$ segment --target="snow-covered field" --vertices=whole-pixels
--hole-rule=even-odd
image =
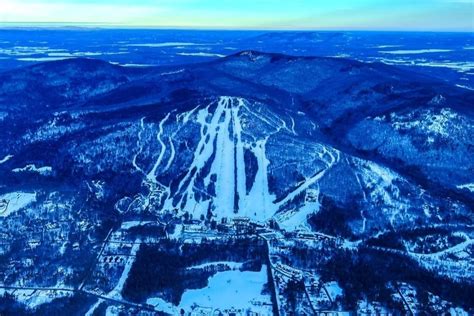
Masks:
[[[36,200],[36,193],[16,192],[11,192],[13,193],[8,193],[0,196],[0,217],[4,216],[8,216],[8,215],[17,211],[22,208],[27,206]]]
[[[52,168],[53,167],[48,166],[38,167],[34,164],[29,164],[24,167],[20,168],[15,168],[11,171],[15,173],[28,172],[37,173],[41,175],[46,176],[51,175],[53,171]]]
[[[266,267],[264,264],[260,271],[256,272],[235,270],[231,271],[220,272],[211,277],[207,287],[200,289],[187,290],[183,295],[179,306],[175,306],[159,298],[150,298],[146,302],[165,312],[175,315],[179,314],[180,309],[184,309],[187,312],[197,308],[201,308],[210,311],[239,310],[243,312],[248,311],[256,312],[260,315],[273,315],[272,308],[271,298],[270,294],[262,294],[263,287],[267,282],[267,276]]]
[[[243,272],[237,271],[227,271],[218,273],[209,279],[209,284],[205,289],[189,290],[184,293],[181,301],[179,307],[188,310],[195,304],[205,307],[212,307],[215,309],[225,309],[232,308],[245,310],[250,307],[254,311],[258,311],[263,314],[268,313],[268,315],[272,315],[271,300],[270,295],[262,295],[263,287],[267,280],[266,266],[263,266],[259,272],[253,272],[247,271]]]

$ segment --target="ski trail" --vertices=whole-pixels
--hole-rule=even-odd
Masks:
[[[145,117],[143,117],[140,121],[141,130],[139,131],[137,140],[136,145],[139,149],[137,153],[135,154],[133,158],[132,163],[135,169],[144,175],[145,175],[145,173],[142,168],[139,167],[136,160],[143,150],[143,145],[141,141],[142,139],[142,134],[144,131],[144,123]]]
[[[97,308],[98,308],[100,304],[103,304],[101,303],[105,301],[102,299],[98,299],[94,305],[92,305],[90,309],[86,312],[85,316],[92,316]]]
[[[265,149],[268,138],[257,141],[255,146],[250,149],[257,159],[257,165],[258,167],[254,182],[246,199],[249,202],[243,207],[247,211],[247,215],[252,218],[268,219],[267,214],[273,215],[276,210],[275,206],[273,202],[275,196],[269,192],[268,171],[269,161],[266,156],[266,149]],[[249,214],[253,208],[254,212]]]
[[[262,114],[258,114],[251,110],[249,108],[246,104],[243,104],[243,106],[249,114],[264,122],[266,124],[270,126],[271,126],[275,125],[271,122],[270,122],[269,118],[264,117]]]
[[[210,184],[210,177],[215,174],[215,193],[214,204],[220,213],[229,213],[234,211],[235,205],[235,176],[234,171],[235,165],[234,161],[235,155],[235,149],[234,142],[230,134],[229,129],[231,125],[233,100],[227,97],[222,100],[224,118],[218,124],[219,130],[217,134],[214,160],[212,163],[210,172],[204,180],[206,184]]]
[[[191,110],[187,112],[182,113],[177,115],[176,118],[177,124],[180,121],[185,124],[189,121],[190,118],[196,111],[200,106],[201,105],[197,105],[196,107]]]
[[[201,125],[200,134],[201,137],[195,150],[193,160],[185,176],[178,186],[177,194],[182,194],[179,203],[183,202],[184,197],[186,197],[186,201],[184,207],[185,211],[191,211],[195,209],[197,205],[197,203],[194,198],[193,189],[195,185],[196,179],[199,174],[204,167],[206,163],[211,157],[214,151],[214,142],[217,136],[220,126],[220,121],[225,109],[226,98],[221,97],[217,103],[217,106],[213,114],[210,113],[209,108],[212,104],[210,104],[205,108],[199,111],[197,115],[197,122]],[[209,124],[207,120],[210,115],[211,117]],[[205,205],[201,205],[201,207],[208,207]],[[206,183],[207,186],[210,183]]]
[[[339,152],[323,148],[320,153],[320,157],[326,164],[326,168],[318,171],[312,176],[297,184],[290,193],[280,200],[276,200],[276,196],[270,192],[269,177],[270,162],[267,156],[266,148],[270,137],[284,130],[291,134],[297,135],[295,129],[296,122],[290,115],[287,121],[271,113],[261,113],[257,103],[250,109],[251,104],[241,98],[222,96],[203,108],[199,106],[184,114],[176,115],[176,124],[181,125],[191,120],[201,126],[192,160],[175,190],[171,192],[168,186],[163,208],[169,210],[178,208],[180,212],[189,212],[197,216],[205,214],[211,206],[220,217],[245,216],[257,221],[269,219],[282,207],[316,183],[339,159]],[[169,170],[175,160],[176,150],[172,134],[167,139],[163,139],[163,125],[168,117],[161,122],[157,138],[163,148],[148,178],[153,177],[161,164],[166,151],[169,151],[169,157],[163,171]],[[255,179],[247,189],[247,182],[245,155],[247,149],[256,157]],[[253,133],[244,134],[253,119],[265,125],[265,134],[257,136]],[[254,140],[247,142],[243,139],[244,135]]]
[[[358,171],[354,171],[354,174],[361,190],[362,192],[363,197],[364,201],[367,201],[367,197],[365,191],[364,186],[363,186],[360,178],[361,176]],[[366,230],[367,219],[364,214],[364,210],[362,209],[361,208],[360,215],[362,219],[362,226],[361,231],[364,233]],[[347,164],[351,166],[353,169],[355,166],[355,165],[350,163],[347,157],[346,160]]]
[[[235,149],[235,157],[236,179],[236,187],[238,199],[239,210],[244,210],[247,204],[246,183],[245,163],[244,154],[244,144],[242,140],[242,132],[243,130],[241,121],[239,115],[239,111],[244,105],[243,99],[238,99],[238,103],[237,107],[232,107],[232,120],[234,124],[234,138],[236,142]]]
[[[171,153],[170,151],[170,156],[166,165],[164,169],[163,168],[163,172],[167,171],[170,168],[175,156],[175,149],[174,144],[171,138],[172,137],[168,137],[169,145],[170,143],[170,147]]]
[[[152,169],[147,175],[147,179],[149,182],[156,183],[156,172],[161,162],[166,151],[166,146],[162,139],[163,130],[163,126],[166,121],[168,120],[171,113],[168,113],[164,119],[160,122],[159,127],[159,131],[157,135],[157,139],[161,146],[161,150],[157,160],[156,161]]]
[[[291,116],[289,116],[291,121],[291,133],[296,136],[298,135],[295,130],[295,122],[293,117]]]
[[[329,157],[330,161],[328,161],[325,169],[319,171],[311,177],[305,180],[296,187],[293,191],[289,193],[286,197],[279,201],[274,201],[278,209],[279,209],[287,203],[292,200],[297,196],[319,180],[324,176],[326,172],[338,162],[340,158],[339,152],[335,151],[335,155],[329,151],[324,147],[323,157],[326,153]]]
[[[365,232],[366,231],[366,227],[367,219],[364,214],[364,210],[361,210],[360,212],[360,216],[361,216],[363,221],[362,224],[362,229],[361,227],[362,232]]]

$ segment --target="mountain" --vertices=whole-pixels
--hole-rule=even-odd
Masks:
[[[126,219],[178,217],[213,220],[217,222],[244,217],[260,225],[272,220],[284,233],[315,232],[345,239],[345,245],[369,242],[380,245],[379,238],[420,229],[453,227],[452,233],[469,230],[473,223],[474,189],[474,142],[471,136],[474,131],[474,93],[419,74],[378,63],[364,63],[339,58],[299,57],[250,51],[246,51],[211,62],[181,66],[135,68],[119,66],[91,59],[72,59],[46,63],[0,73],[0,190],[4,196],[18,192],[35,192],[35,208],[42,208],[53,200],[79,210],[79,218],[96,215],[89,225],[99,221],[103,227]],[[438,273],[456,281],[466,276],[466,270],[454,271],[447,268]]]
[[[474,97],[471,91],[451,87],[424,77],[381,64],[366,64],[342,59],[294,57],[249,51],[214,62],[175,69],[141,69],[125,68],[94,60],[78,59],[43,64],[3,74],[3,83],[0,95],[3,110],[9,114],[3,119],[4,129],[16,134],[13,144],[2,147],[2,154],[15,156],[2,169],[6,178],[11,178],[12,166],[20,167],[32,163],[50,166],[68,182],[78,182],[86,179],[107,181],[109,177],[130,172],[142,181],[159,188],[163,195],[154,208],[169,211],[177,208],[199,216],[211,211],[218,217],[240,215],[264,221],[274,216],[293,222],[291,214],[298,214],[295,224],[304,224],[306,216],[316,211],[318,206],[300,211],[306,197],[315,193],[354,208],[350,225],[354,234],[369,230],[404,225],[415,218],[421,221],[439,221],[458,212],[469,214],[473,196],[468,183],[474,178],[474,163],[469,157],[473,144],[470,138],[473,126],[471,105]],[[8,127],[25,111],[34,114],[27,130]],[[33,149],[51,145],[55,150],[39,154]],[[115,148],[110,148],[110,140],[115,140]],[[18,185],[23,181],[16,176]]]

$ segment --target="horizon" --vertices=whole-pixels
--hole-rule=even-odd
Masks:
[[[363,0],[355,2],[347,0],[335,0],[330,3],[308,0],[298,0],[291,3],[281,0],[265,0],[257,2],[249,0],[243,0],[236,3],[224,0],[181,0],[177,1],[165,0],[160,1],[146,0],[133,1],[129,0],[112,1],[108,0],[51,0],[0,0],[0,28],[12,26],[26,28],[45,26],[52,27],[88,27],[140,29],[178,29],[201,30],[248,30],[263,31],[267,30],[296,31],[397,31],[420,32],[474,32],[474,3],[469,0],[420,0],[415,3],[405,0],[390,1]]]
[[[203,26],[199,27],[177,26],[156,26],[138,25],[134,26],[130,25],[91,23],[67,23],[45,22],[33,22],[29,23],[17,22],[0,22],[0,31],[5,30],[80,30],[89,31],[112,30],[148,30],[171,31],[200,31],[223,32],[229,31],[250,32],[361,32],[384,33],[473,33],[474,36],[474,30],[468,29],[393,29],[347,28],[274,28],[230,27],[217,27]]]

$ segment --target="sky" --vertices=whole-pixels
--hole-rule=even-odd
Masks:
[[[76,25],[94,25],[139,27],[188,28],[244,29],[287,29],[352,30],[401,30],[424,31],[465,31],[474,32],[474,0],[0,0],[0,25],[18,24],[27,26],[45,23]]]

